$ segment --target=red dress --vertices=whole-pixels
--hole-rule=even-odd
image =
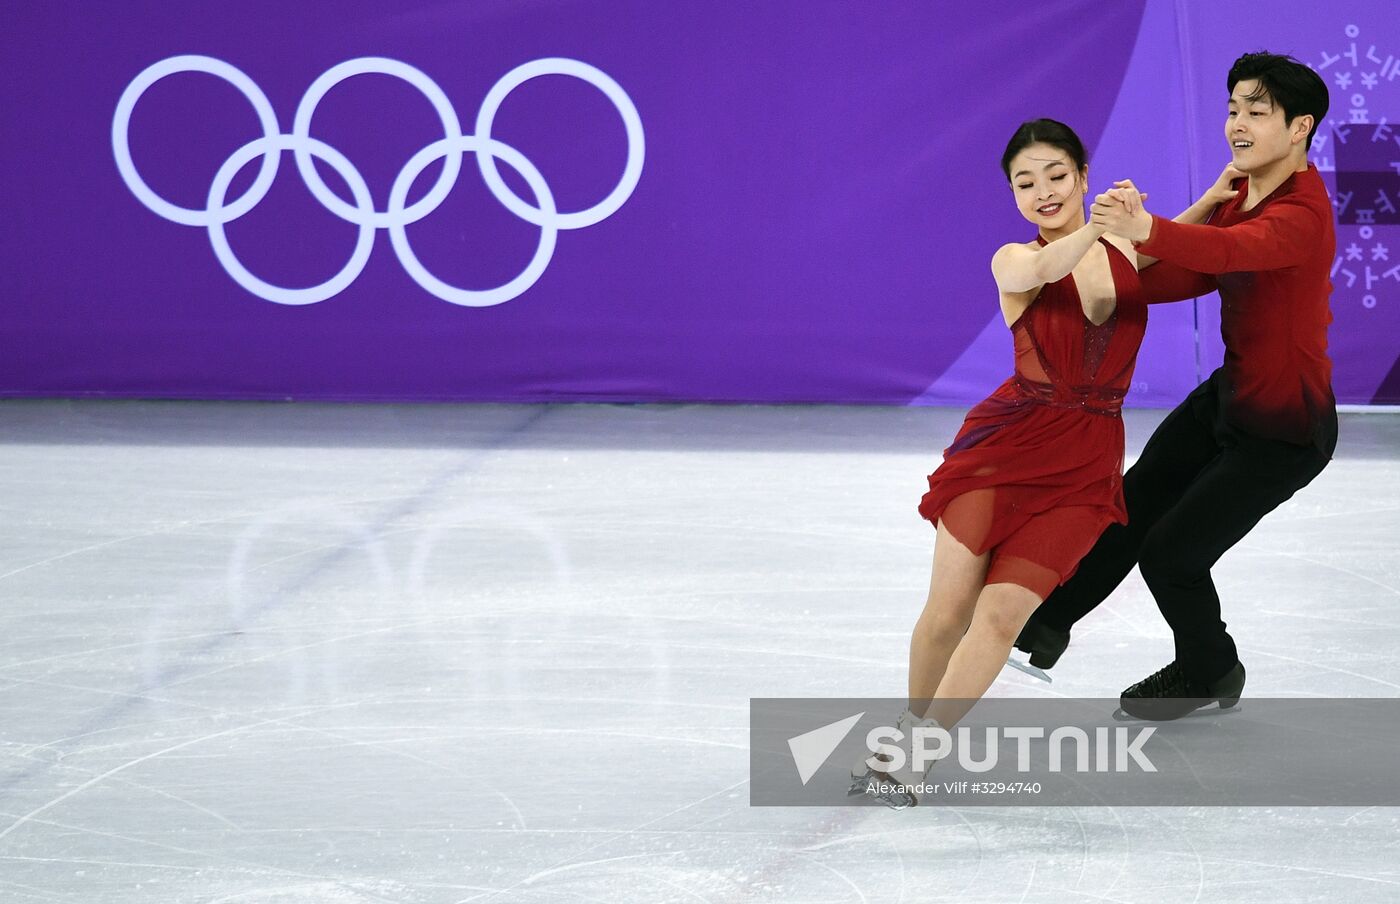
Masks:
[[[1147,321],[1147,310],[1136,268],[1116,246],[1101,238],[1106,249],[1117,300],[1114,312],[1104,324],[1095,326],[1084,314],[1072,274],[1045,286],[1011,328],[1015,346],[1015,374],[970,411],[938,469],[928,478],[929,490],[918,505],[921,516],[945,527],[976,554],[993,551],[986,583],[1011,582],[1027,587],[1043,598],[1071,575],[1107,525],[1127,522],[1122,492],[1124,438],[1121,411]]]

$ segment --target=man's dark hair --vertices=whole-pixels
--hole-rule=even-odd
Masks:
[[[1083,170],[1086,164],[1086,156],[1083,144],[1075,132],[1065,124],[1052,119],[1042,118],[1022,123],[1012,136],[1001,159],[1001,166],[1006,177],[1010,180],[1010,165],[1015,156],[1027,147],[1036,143],[1048,144],[1067,153],[1072,160],[1076,171]]]
[[[1312,69],[1291,56],[1260,52],[1243,54],[1232,64],[1227,77],[1227,90],[1232,95],[1239,81],[1258,80],[1257,89],[1246,99],[1251,100],[1269,99],[1281,108],[1286,122],[1290,123],[1299,115],[1312,115],[1314,124],[1308,135],[1306,147],[1310,149],[1313,136],[1326,115],[1329,105],[1329,91],[1323,79]]]

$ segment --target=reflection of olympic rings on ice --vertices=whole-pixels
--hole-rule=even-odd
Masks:
[[[371,599],[393,599],[395,574],[378,535],[337,501],[297,501],[255,516],[236,535],[223,579],[225,613],[194,600],[213,602],[208,593],[183,594],[154,609],[146,626],[142,645],[143,675],[146,688],[162,688],[237,668],[238,684],[250,694],[272,699],[283,693],[289,702],[301,703],[312,690],[334,696],[340,686],[341,665],[335,639],[305,617],[285,618],[280,607],[296,608],[306,603],[320,574],[295,571],[311,557],[336,555],[335,567],[327,576],[346,575],[371,589]],[[251,632],[241,655],[228,664],[210,666],[202,654],[191,655],[191,644],[244,633]],[[314,597],[324,592],[314,587]]]
[[[198,605],[186,593],[153,611],[144,631],[143,668],[146,687],[160,688],[229,673],[248,695],[298,704],[352,690],[392,660],[396,675],[422,675],[424,685],[453,688],[443,703],[508,705],[537,700],[551,692],[559,666],[595,669],[599,662],[643,676],[628,684],[633,700],[670,700],[673,642],[644,597],[623,599],[599,590],[584,593],[577,583],[567,541],[550,518],[498,501],[460,500],[394,524],[361,516],[353,499],[297,499],[247,518],[233,538],[222,580],[224,610],[210,609],[216,598],[201,590]],[[200,651],[208,639],[241,635],[237,655],[212,658]]]
[[[534,664],[521,661],[522,639],[532,654],[559,627],[553,618],[546,620],[519,613],[517,601],[499,596],[513,586],[531,596],[567,601],[571,589],[572,569],[567,548],[547,520],[506,504],[475,502],[436,510],[425,523],[414,526],[417,534],[408,556],[405,599],[414,619],[424,620],[453,610],[463,599],[482,593],[482,584],[495,578],[502,581],[488,591],[497,594],[488,607],[463,614],[491,625],[482,637],[455,650],[456,667],[472,670],[471,697],[480,700],[522,698],[529,692],[520,679]],[[466,552],[479,554],[504,565],[502,570],[489,575],[460,570]],[[427,646],[434,649],[441,644],[436,637]]]
[[[535,701],[559,692],[552,684],[560,667],[594,669],[603,662],[646,675],[628,689],[639,699],[670,700],[671,687],[671,641],[645,604],[616,609],[611,600],[602,605],[579,591],[567,545],[551,519],[501,502],[474,502],[438,510],[421,526],[409,556],[406,599],[418,622],[449,611],[467,594],[481,593],[480,579],[500,581],[489,598],[491,610],[470,612],[473,618],[484,619],[490,627],[478,630],[482,640],[463,647],[456,667],[473,670],[472,697],[502,706],[512,701]],[[491,560],[493,568],[478,575],[461,570],[461,562],[473,555]],[[518,591],[518,595],[502,596],[502,591]]]
[[[644,135],[638,110],[618,83],[599,69],[574,59],[542,58],[512,69],[489,90],[476,117],[474,136],[463,134],[454,108],[442,89],[420,70],[396,60],[373,57],[355,58],[333,67],[314,81],[297,106],[291,135],[281,134],[276,115],[265,94],[247,75],[226,62],[206,56],[186,55],[167,58],[144,69],[125,89],[118,102],[112,126],[112,143],[118,169],[129,190],[150,210],[174,223],[207,228],[216,257],[239,286],[268,301],[293,305],[317,303],[340,293],[356,280],[370,257],[375,231],[386,228],[396,255],[410,277],[427,292],[454,304],[477,307],[500,304],[522,295],[540,278],[552,258],[559,230],[579,229],[605,220],[624,204],[638,184],[644,160]],[[507,94],[528,80],[550,74],[575,77],[599,89],[617,109],[624,124],[628,149],[623,174],[615,188],[595,206],[576,212],[558,212],[551,189],[535,166],[519,151],[491,137],[494,119]],[[134,107],[146,90],[163,77],[184,72],[202,72],[226,80],[250,101],[264,134],[235,151],[216,172],[203,210],[178,206],[157,195],[139,175],[131,155],[128,132]],[[299,173],[313,196],[337,217],[361,227],[351,259],[337,275],[315,287],[298,289],[275,286],[252,275],[235,256],[224,234],[224,226],[250,212],[270,191],[284,150],[292,150]],[[421,91],[433,106],[445,136],[414,154],[395,178],[385,211],[375,210],[366,181],[348,159],[328,145],[309,136],[315,108],[331,88],[350,77],[369,72],[397,77]],[[485,291],[454,287],[430,273],[413,252],[405,229],[435,211],[456,184],[464,152],[472,152],[489,191],[513,214],[542,229],[537,249],[524,271],[504,285]],[[415,178],[438,159],[444,160],[442,172],[426,195],[411,205],[406,200]],[[313,163],[315,157],[330,165],[348,185],[355,203],[349,205],[326,185]],[[259,156],[262,164],[250,188],[231,202],[226,194],[237,171]],[[505,183],[497,168],[497,158],[516,170],[535,196],[535,206],[518,197]]]
[[[381,598],[390,598],[394,588],[395,576],[380,536],[339,502],[331,500],[322,502],[297,501],[260,515],[249,523],[237,536],[225,573],[225,587],[230,626],[234,630],[242,630],[256,611],[250,611],[246,586],[249,576],[260,571],[271,571],[273,565],[285,565],[311,554],[334,550],[359,553],[364,556],[373,576],[375,589]],[[250,564],[255,549],[267,537],[271,545],[282,543],[304,544],[313,536],[311,527],[328,535],[324,539],[298,551]],[[255,608],[267,607],[269,601],[265,591],[255,594]],[[280,586],[282,580],[274,575],[274,581]]]
[[[295,576],[284,571],[290,564],[306,562],[306,557],[341,552],[347,557],[333,570],[341,575],[359,573],[355,566],[367,566],[372,577],[373,598],[392,601],[394,594],[394,573],[380,536],[339,502],[296,501],[255,518],[237,536],[225,575],[225,588],[231,629],[240,632],[263,616],[289,592],[301,603],[314,591],[306,574]],[[312,619],[290,618],[276,627],[276,646],[268,655],[287,670],[282,680],[290,701],[301,703],[312,689],[333,695],[340,690],[341,664],[336,644]],[[246,587],[254,576],[261,576],[270,586],[259,587],[250,595]],[[312,688],[312,665],[316,666],[318,685]]]

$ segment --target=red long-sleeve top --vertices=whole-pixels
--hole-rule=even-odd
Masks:
[[[1247,195],[1247,178],[1239,181],[1237,196],[1216,208],[1205,225],[1180,224],[1154,215],[1150,237],[1136,246],[1142,253],[1160,260],[1140,273],[1148,303],[1182,300],[1218,290],[1221,300],[1221,332],[1225,347],[1225,417],[1230,424],[1253,435],[1300,444],[1314,444],[1326,419],[1335,416],[1335,401],[1330,384],[1331,362],[1327,352],[1327,329],[1332,319],[1329,302],[1335,242],[1332,207],[1323,182],[1314,165],[1293,174],[1252,210],[1241,210]]]

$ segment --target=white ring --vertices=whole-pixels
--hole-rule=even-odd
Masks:
[[[489,139],[495,115],[506,96],[518,86],[535,77],[552,74],[572,76],[595,86],[611,101],[621,115],[627,136],[628,154],[621,180],[609,195],[593,207],[573,213],[547,213],[528,204],[514,195],[498,173],[492,155],[477,154],[477,161],[484,179],[491,191],[512,213],[538,226],[549,224],[559,229],[577,229],[596,224],[617,211],[630,196],[639,181],[644,161],[645,141],[640,116],[634,104],[618,83],[601,70],[580,61],[564,58],[545,58],[521,65],[503,76],[489,91],[481,106],[475,125],[476,136],[484,140]]]
[[[401,61],[376,57],[361,57],[344,62],[333,67],[314,81],[300,102],[295,115],[292,134],[301,138],[309,138],[311,120],[317,106],[331,88],[348,78],[361,74],[381,74],[399,78],[416,88],[429,100],[442,124],[446,139],[461,137],[460,123],[450,100],[438,85],[422,71]],[[441,175],[427,195],[406,209],[396,210],[392,205],[384,212],[371,211],[369,222],[377,228],[386,228],[397,224],[414,222],[432,213],[449,194],[458,176],[461,165],[461,151],[447,156]],[[310,154],[297,147],[294,152],[299,172],[315,198],[342,219],[358,224],[363,212],[348,205],[324,183],[316,169]]]
[[[209,237],[217,258],[232,278],[248,291],[269,301],[290,305],[302,305],[320,302],[341,292],[357,279],[371,255],[376,229],[366,221],[360,223],[356,245],[350,260],[342,270],[329,280],[319,285],[303,289],[290,289],[268,283],[251,274],[235,256],[224,232],[224,222],[215,220],[208,225]],[[220,205],[232,179],[247,162],[259,154],[280,156],[280,151],[305,149],[308,154],[326,160],[348,184],[361,211],[373,211],[373,202],[363,177],[343,155],[328,145],[315,139],[284,135],[275,135],[254,140],[233,153],[217,172],[211,184],[208,203],[211,209]]]
[[[139,201],[158,215],[180,224],[207,227],[215,255],[235,282],[254,295],[280,304],[311,304],[336,295],[355,282],[371,255],[376,229],[388,229],[392,247],[410,277],[424,290],[454,304],[476,307],[496,305],[520,296],[538,280],[552,259],[559,229],[579,229],[607,218],[625,202],[638,184],[645,154],[644,134],[636,107],[617,82],[594,67],[575,60],[556,58],[536,60],[513,69],[490,89],[477,117],[478,135],[462,136],[457,116],[444,92],[420,70],[399,61],[375,57],[357,58],[338,65],[316,79],[298,104],[292,135],[282,135],[267,97],[244,73],[225,62],[205,56],[185,55],[165,59],[146,68],[126,87],[117,104],[112,129],[113,148],[120,175]],[[606,198],[587,210],[561,214],[542,174],[520,151],[489,137],[494,118],[506,95],[525,81],[546,74],[568,75],[585,81],[602,91],[621,113],[628,140],[628,156],[620,182]],[[162,199],[141,179],[131,158],[128,131],[135,104],[149,87],[164,76],[187,71],[204,72],[225,79],[249,99],[265,134],[237,150],[221,165],[211,185],[205,211],[182,208]],[[333,86],[362,72],[395,76],[417,87],[431,102],[447,135],[412,156],[394,180],[385,212],[376,211],[365,179],[343,154],[308,135],[315,108]],[[282,150],[291,150],[310,193],[339,218],[360,226],[351,260],[338,274],[320,285],[300,290],[275,286],[252,275],[235,256],[222,227],[244,215],[265,197],[275,178]],[[405,228],[432,213],[448,195],[460,173],[462,153],[474,151],[480,171],[494,197],[514,214],[542,229],[539,244],[525,271],[504,285],[490,290],[465,290],[450,285],[428,272],[411,249]],[[444,170],[431,190],[416,204],[405,207],[414,180],[432,162],[444,158]],[[260,170],[247,193],[227,205],[225,195],[237,173],[255,156],[263,156]],[[349,206],[322,181],[312,157],[325,159],[349,185],[356,206]],[[523,176],[538,204],[533,207],[509,190],[495,165],[498,156]]]
[[[145,206],[163,218],[188,226],[209,226],[216,222],[228,222],[245,214],[261,201],[273,183],[280,155],[267,156],[253,184],[244,195],[225,208],[201,210],[180,207],[160,197],[140,177],[130,153],[128,131],[135,104],[152,84],[167,76],[184,72],[203,72],[224,79],[245,96],[253,106],[266,138],[276,136],[280,131],[273,107],[261,89],[244,73],[226,62],[206,56],[182,55],[161,60],[142,71],[126,88],[119,99],[113,120],[112,141],[118,169],[127,186]]]
[[[460,306],[479,307],[491,306],[511,300],[527,291],[541,276],[551,260],[557,238],[557,230],[553,223],[556,213],[555,203],[547,183],[534,165],[516,149],[488,138],[470,135],[436,141],[413,156],[395,180],[390,194],[389,210],[401,207],[414,180],[432,161],[449,154],[471,149],[479,158],[498,156],[520,173],[535,194],[544,216],[539,244],[534,255],[524,271],[506,284],[490,290],[468,290],[455,287],[443,281],[428,271],[415,255],[408,240],[405,225],[397,223],[388,227],[391,243],[404,270],[423,288],[438,298]]]

